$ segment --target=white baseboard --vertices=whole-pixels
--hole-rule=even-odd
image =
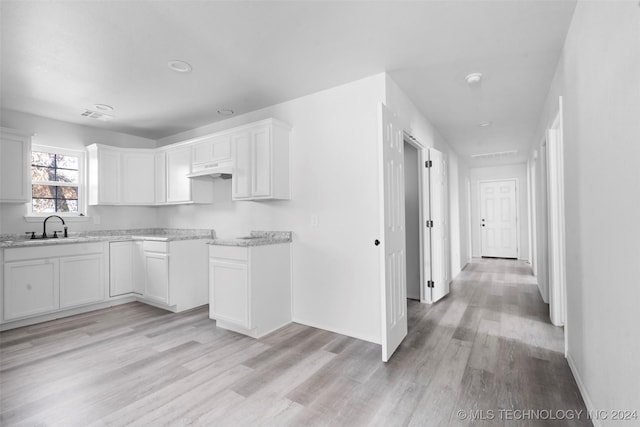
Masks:
[[[567,355],[567,360],[571,371],[576,381],[578,388],[583,399],[585,403],[587,411],[594,414],[597,410],[594,406],[589,394],[581,378],[573,360],[569,352]],[[598,419],[591,419],[591,421],[595,427],[599,427],[603,426],[602,420]]]

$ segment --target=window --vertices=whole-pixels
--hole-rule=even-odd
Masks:
[[[33,146],[31,157],[32,200],[30,208],[31,215],[52,214],[71,216],[81,215],[83,209],[84,186],[83,171],[84,153],[42,146]]]

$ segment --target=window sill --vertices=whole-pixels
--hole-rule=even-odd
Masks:
[[[60,215],[53,213],[52,215],[57,215],[63,218],[65,222],[85,222],[90,220],[90,217],[86,216],[70,216]],[[50,215],[31,215],[24,215],[25,222],[30,223],[41,222]]]

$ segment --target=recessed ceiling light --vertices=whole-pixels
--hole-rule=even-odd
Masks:
[[[471,73],[465,77],[466,82],[470,85],[475,85],[481,82],[482,78],[482,73]]]
[[[188,63],[184,61],[178,60],[172,60],[168,62],[168,67],[172,70],[176,72],[184,73],[188,73],[192,71],[192,66]]]
[[[233,110],[229,109],[220,109],[216,111],[220,115],[225,116],[229,116],[234,114],[235,113]]]
[[[484,127],[488,127],[492,125],[492,122],[490,121],[484,121],[478,124],[480,125],[477,126]]]
[[[105,104],[94,104],[94,109],[102,111],[113,111],[114,109],[113,107]]]

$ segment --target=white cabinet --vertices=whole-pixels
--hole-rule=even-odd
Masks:
[[[121,190],[122,198],[121,202],[126,205],[153,205],[156,201],[155,180],[155,155],[153,151],[146,150],[142,151],[124,151],[122,155]]]
[[[154,151],[142,149],[124,149],[96,144],[87,147],[89,162],[89,205],[154,205],[156,193],[155,187],[156,183],[155,174],[156,165]]]
[[[201,170],[216,164],[227,162],[231,162],[232,158],[231,147],[231,134],[206,137],[192,142],[192,166],[191,171],[194,172]]]
[[[89,168],[88,175],[88,201],[89,205],[112,205],[121,203],[121,154],[119,150],[114,148],[94,144],[87,147]]]
[[[172,149],[166,151],[167,198],[166,203],[182,203],[191,201],[191,180],[185,177],[190,173],[191,161],[191,151],[190,147],[181,147]]]
[[[55,312],[60,310],[99,302],[105,299],[107,285],[106,262],[106,242],[94,242],[92,243],[66,244],[46,246],[10,248],[4,250],[3,279],[4,320],[11,320]]]
[[[30,175],[31,153],[31,135],[18,131],[6,128],[0,128],[0,202],[23,203],[31,201]]]
[[[185,145],[166,150],[166,204],[173,204],[198,203],[211,203],[213,200],[213,182],[209,180],[194,180],[187,177],[191,170],[191,145]]]
[[[65,257],[59,258],[59,268],[60,272],[59,287],[60,308],[67,308],[104,300],[105,296],[105,284],[103,279],[105,266],[104,257],[103,253],[96,253],[76,256]]]
[[[154,252],[144,250],[144,257],[145,287],[144,298],[164,304],[170,305],[169,292],[169,257],[168,253]]]
[[[25,261],[9,262],[4,264],[4,319],[8,320],[45,313],[56,310],[59,306],[58,291],[59,276],[58,272],[59,264],[57,259],[38,259]]]
[[[155,200],[157,204],[162,204],[166,203],[167,199],[167,186],[166,163],[166,152],[161,151],[154,154],[155,164]]]
[[[177,312],[203,305],[208,304],[207,267],[207,246],[204,240],[195,239],[166,242],[148,241],[142,242],[143,252],[143,260],[144,290],[143,299],[154,304]]]
[[[110,242],[109,271],[109,280],[110,296],[117,296],[133,292],[134,287],[133,280],[133,252],[134,246],[132,241],[127,241],[123,242]]]
[[[233,156],[234,164],[232,191],[232,200],[241,200],[290,199],[290,128],[286,125],[271,118],[239,130],[232,135]]]
[[[209,250],[209,317],[216,320],[216,326],[258,338],[291,322],[291,296],[290,243],[271,245],[242,247],[210,245]]]
[[[211,258],[209,265],[209,271],[210,283],[215,284],[210,287],[210,307],[211,317],[221,321],[228,321],[248,329],[251,327],[250,310],[250,297],[248,277],[248,267],[246,261],[235,261]]]
[[[143,296],[145,289],[145,273],[144,256],[143,241],[135,241],[131,242],[132,254],[132,291]]]

